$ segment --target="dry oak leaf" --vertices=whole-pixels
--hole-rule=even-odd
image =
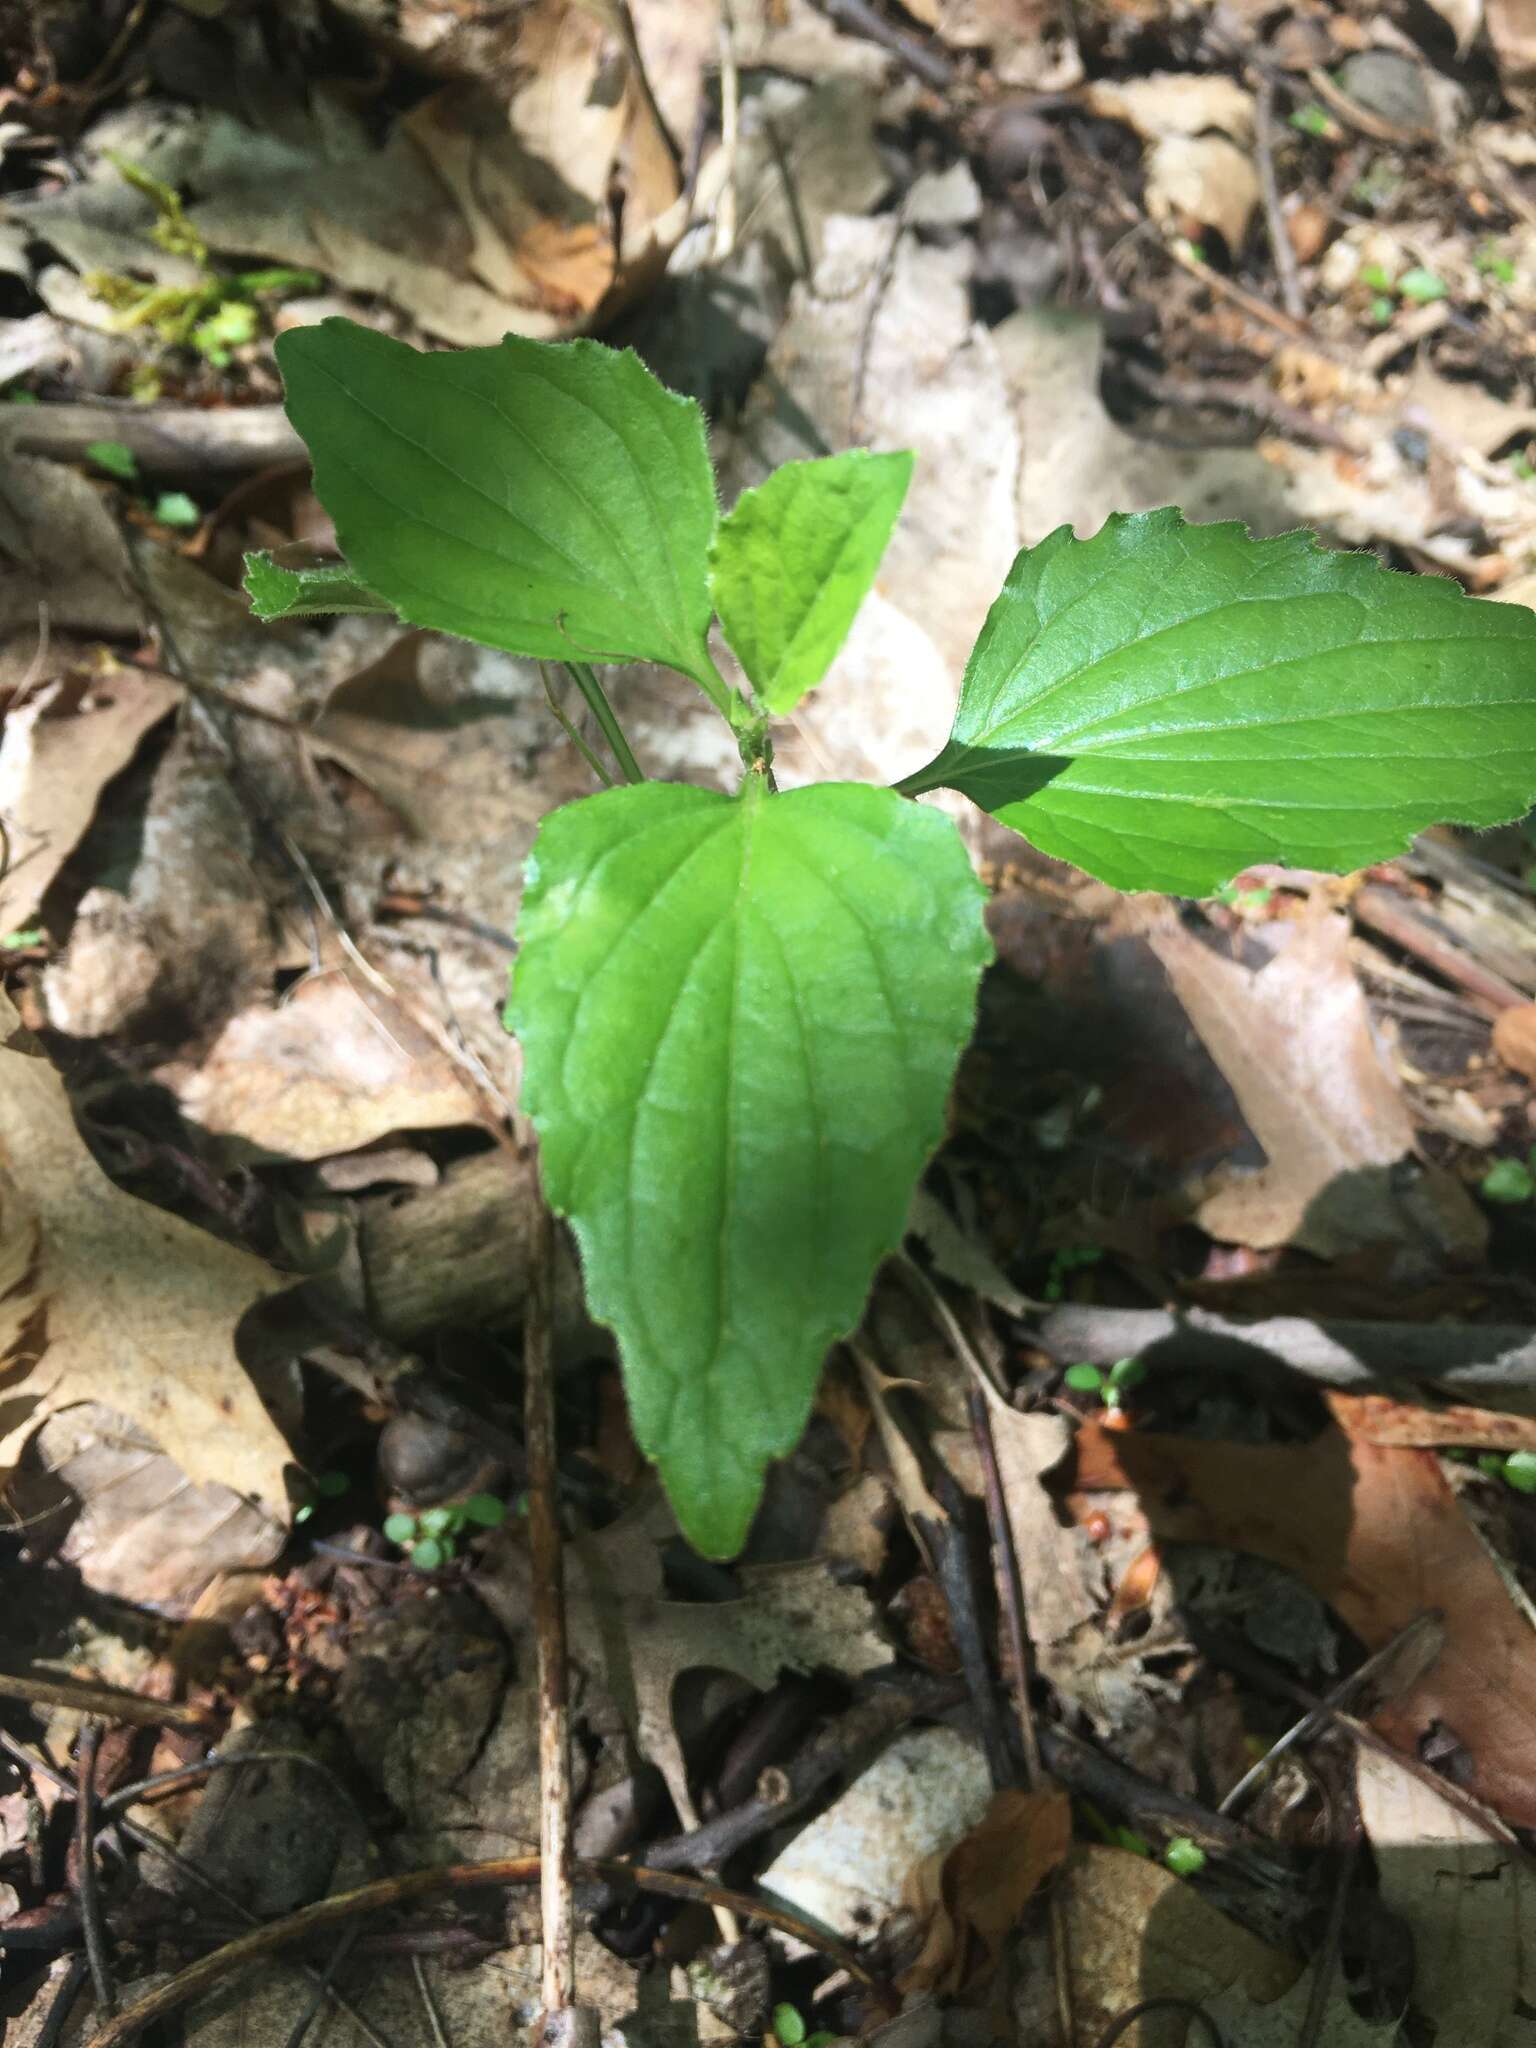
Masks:
[[[1536,1449],[1536,1418],[1458,1404],[1432,1408],[1396,1401],[1382,1394],[1351,1397],[1344,1425],[1350,1435],[1377,1445],[1422,1448],[1452,1447],[1505,1452]]]
[[[1524,1003],[1502,1010],[1494,1021],[1492,1037],[1493,1048],[1505,1066],[1536,1082],[1536,1003]]]
[[[990,1974],[1031,1898],[1065,1858],[1071,1843],[1072,1825],[1069,1795],[1057,1785],[1045,1784],[1033,1791],[1008,1788],[995,1793],[986,1814],[959,1843],[920,1862],[907,1883],[908,1904],[927,1925],[922,1950],[898,1980],[899,1990],[955,1993]]]
[[[0,1470],[13,1465],[27,1440],[49,1415],[87,1399],[110,1406],[146,1431],[194,1483],[218,1482],[286,1521],[284,1467],[293,1456],[235,1355],[236,1327],[252,1305],[292,1283],[266,1263],[115,1187],[98,1168],[75,1127],[63,1081],[40,1053],[30,1050],[15,1009],[0,992],[0,1388]]]
[[[1378,1445],[1349,1433],[1357,1403],[1337,1395],[1330,1404],[1341,1423],[1303,1445],[1248,1445],[1106,1429],[1087,1422],[1077,1436],[1077,1486],[1084,1491],[1134,1490],[1155,1539],[1220,1545],[1261,1556],[1296,1573],[1372,1649],[1381,1648],[1429,1609],[1444,1615],[1445,1644],[1436,1664],[1374,1718],[1379,1732],[1410,1754],[1434,1724],[1460,1740],[1470,1774],[1467,1789],[1515,1825],[1536,1826],[1536,1786],[1528,1762],[1536,1747],[1536,1632],[1508,1593],[1499,1568],[1469,1524],[1434,1455],[1427,1450]]]

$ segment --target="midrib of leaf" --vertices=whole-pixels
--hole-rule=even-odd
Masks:
[[[961,736],[963,745],[979,748],[1027,729],[1029,737],[1014,739],[1035,751],[1058,750],[1068,741],[1092,752],[1095,732],[1131,707],[1101,712],[1087,724],[1040,731],[1035,722],[1039,707],[1058,692],[1086,680],[1090,687],[1096,672],[1116,661],[1146,658],[1159,640],[1189,628],[1215,627],[1229,613],[1248,603],[1284,604],[1280,598],[1238,599],[1213,611],[1191,614],[1095,655],[1033,696],[1015,715]],[[1337,640],[1323,651],[1285,657],[1275,662],[1241,666],[1144,700],[1134,708],[1150,713],[1165,705],[1180,705],[1206,691],[1284,675],[1341,656],[1426,652],[1466,654],[1485,646],[1503,646],[1518,639],[1516,634],[1491,632],[1428,638],[1417,636]],[[1308,713],[1305,718],[1272,719],[1263,713],[1200,726],[1178,723],[1179,732],[1219,731],[1238,726],[1261,728],[1332,716],[1410,715],[1425,711],[1474,712],[1518,706],[1526,700],[1517,698],[1467,703],[1463,700],[1416,702],[1388,707],[1345,707]],[[1156,735],[1156,726],[1110,733],[1106,742],[1112,746]],[[1026,663],[1019,663],[999,687],[1004,689]],[[1328,592],[1327,597],[1347,597],[1348,593]],[[1045,630],[1055,629],[1055,616]]]
[[[322,361],[311,365],[330,380],[351,403],[390,434],[440,469],[446,476],[545,547],[569,567],[575,585],[596,583],[589,570],[577,564],[562,544],[545,533],[477,483],[448,464],[436,451],[416,440],[358,396]],[[408,525],[418,525],[455,546],[464,547],[509,571],[518,565],[500,549],[456,533],[399,502],[361,472],[345,455],[332,452],[331,459],[350,471],[367,491],[378,497]],[[605,582],[595,584],[616,608],[648,630],[655,625],[654,615],[643,612],[632,595],[622,595]],[[504,620],[507,613],[473,611],[457,599],[445,599],[427,587],[402,574],[399,580],[437,604],[449,603],[459,612],[493,621]],[[506,418],[494,401],[450,380],[451,388],[490,405],[499,417]],[[611,540],[611,531],[580,493],[575,495]],[[676,568],[670,550],[665,551],[676,594]],[[593,650],[572,650],[580,658],[591,658]],[[654,508],[655,500],[645,482],[646,496]]]

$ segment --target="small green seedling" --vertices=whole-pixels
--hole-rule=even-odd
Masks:
[[[1529,1203],[1536,1195],[1536,1146],[1532,1146],[1525,1161],[1512,1158],[1502,1158],[1494,1162],[1484,1174],[1479,1184],[1479,1190],[1485,1199],[1505,1206],[1517,1206]]]
[[[1292,111],[1288,118],[1290,125],[1303,133],[1320,139],[1338,140],[1340,132],[1332,117],[1322,105],[1314,101],[1306,103]]]
[[[1164,1864],[1174,1875],[1185,1878],[1196,1876],[1205,1868],[1208,1859],[1205,1850],[1190,1837],[1180,1836],[1171,1839],[1165,1846],[1163,1858]]]
[[[87,444],[84,450],[85,457],[102,471],[121,480],[131,482],[137,480],[138,472],[137,460],[130,448],[120,441],[99,440]]]
[[[1497,241],[1491,239],[1484,242],[1475,254],[1474,263],[1478,272],[1501,284],[1508,285],[1515,281],[1517,274],[1516,265],[1505,253]]]
[[[930,762],[891,788],[841,780],[779,791],[773,773],[773,725],[821,683],[878,573],[913,471],[909,453],[857,450],[785,465],[721,516],[701,409],[662,387],[635,357],[584,339],[427,353],[335,318],[277,339],[287,401],[346,562],[320,575],[252,556],[247,585],[263,618],[364,607],[568,670],[613,763],[587,751],[607,787],[546,817],[529,860],[506,1021],[521,1041],[524,1109],[537,1129],[545,1194],[576,1235],[592,1315],[616,1331],[637,1440],[660,1469],[686,1536],[708,1555],[740,1550],[771,1463],[799,1439],[827,1350],[859,1323],[877,1266],[902,1241],[912,1191],[944,1133],[947,1101],[990,957],[982,888],[952,818],[912,798],[957,790],[1046,852],[1121,888],[1205,898],[1258,862],[1352,871],[1400,852],[1431,823],[1491,826],[1526,813],[1536,798],[1536,615],[1291,534],[1256,540],[1238,523],[1190,525],[1176,508],[1113,516],[1087,539],[1063,526],[1018,556],[971,652],[949,738]],[[735,793],[645,779],[598,666],[660,662],[690,679],[727,722],[743,766]],[[741,685],[717,665],[716,622],[740,663]]]
[[[1398,296],[1413,303],[1426,304],[1441,300],[1448,295],[1448,284],[1435,273],[1423,267],[1413,267],[1397,281]]]
[[[1104,1256],[1102,1247],[1091,1245],[1059,1248],[1053,1255],[1046,1279],[1042,1288],[1042,1299],[1053,1302],[1063,1300],[1072,1273],[1098,1264]]]
[[[1122,1406],[1123,1394],[1147,1378],[1148,1367],[1141,1358],[1127,1357],[1117,1361],[1106,1371],[1090,1363],[1078,1363],[1068,1367],[1063,1376],[1064,1384],[1073,1391],[1090,1394],[1099,1394],[1105,1406],[1113,1409]]]
[[[473,1530],[498,1528],[507,1516],[506,1503],[491,1494],[476,1494],[459,1503],[425,1509],[418,1513],[396,1512],[386,1517],[381,1530],[387,1540],[409,1552],[412,1563],[422,1570],[433,1570],[456,1557],[458,1539]]]
[[[0,935],[0,951],[23,951],[40,945],[45,942],[46,934],[42,928],[24,928]]]
[[[165,492],[158,495],[153,504],[153,516],[158,523],[173,528],[192,528],[200,525],[202,513],[195,501],[186,492]]]

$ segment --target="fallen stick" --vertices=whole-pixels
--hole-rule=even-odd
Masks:
[[[307,461],[304,447],[278,404],[208,409],[178,406],[145,407],[74,402],[10,408],[0,430],[0,453],[24,453],[63,461],[82,460],[92,442],[119,442],[130,450],[142,472],[228,478],[283,463]]]
[[[1428,1382],[1464,1400],[1536,1409],[1536,1330],[1523,1326],[1312,1320],[1302,1317],[1276,1317],[1247,1323],[1198,1309],[1172,1311],[1073,1306],[1051,1310],[1034,1333],[1034,1340],[1057,1358],[1109,1366],[1122,1357],[1152,1355],[1148,1362],[1233,1370],[1280,1367],[1326,1385],[1357,1392],[1401,1390],[1407,1382]]]

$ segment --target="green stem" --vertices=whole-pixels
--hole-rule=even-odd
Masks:
[[[565,664],[585,699],[613,753],[626,782],[637,784],[645,780],[593,668],[585,663],[572,661]]]
[[[557,698],[545,663],[540,662],[539,668],[549,708],[567,737],[587,763],[600,783],[607,787],[614,787],[614,779],[576,729]]]

